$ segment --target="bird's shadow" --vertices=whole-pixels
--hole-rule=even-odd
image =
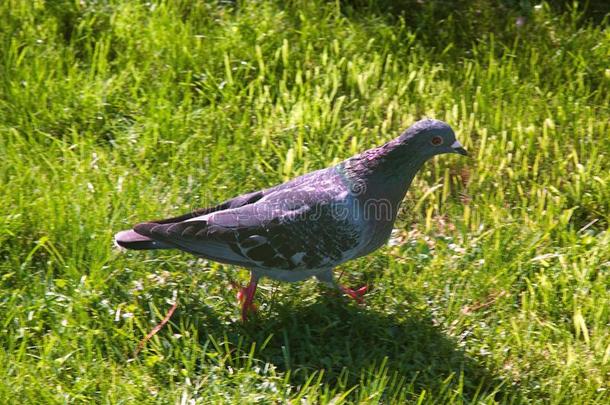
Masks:
[[[426,312],[404,303],[394,303],[383,312],[349,302],[335,295],[322,295],[310,303],[285,302],[265,311],[245,324],[223,320],[195,304],[199,308],[183,308],[177,319],[197,313],[203,316],[197,321],[201,345],[209,344],[210,340],[227,343],[233,348],[246,354],[253,345],[258,349],[254,351],[254,361],[263,364],[271,364],[280,372],[290,372],[289,383],[297,387],[305,383],[313,374],[324,370],[319,383],[347,389],[359,384],[382,367],[387,374],[409,385],[409,391],[435,393],[447,388],[447,379],[451,379],[450,385],[461,385],[462,397],[468,399],[491,395],[497,400],[508,397],[514,398],[516,393],[478,361],[465,353],[456,340],[445,333],[437,326]],[[390,389],[401,389],[398,385]]]

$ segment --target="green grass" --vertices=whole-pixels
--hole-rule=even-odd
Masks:
[[[528,7],[485,0],[447,4],[411,1],[396,9],[382,1],[171,2],[6,0],[0,8],[0,403],[292,402],[297,403],[357,402],[606,403],[610,400],[610,35],[607,18],[580,7]],[[342,267],[348,285],[372,285],[366,306],[357,305],[311,281],[288,286],[265,281],[257,299],[261,311],[250,323],[241,325],[230,279],[248,280],[246,271],[201,260],[175,252],[120,252],[112,247],[112,234],[138,221],[181,213],[327,166],[387,140],[424,115],[448,121],[473,157],[443,156],[427,164],[410,189],[391,246]],[[134,361],[131,354],[140,340],[166,314],[175,293],[180,306],[169,324],[153,338]],[[515,25],[518,16],[527,17],[522,27]]]

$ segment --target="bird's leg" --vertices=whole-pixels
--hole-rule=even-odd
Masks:
[[[247,315],[249,311],[256,311],[256,307],[253,303],[254,296],[256,292],[258,280],[258,276],[253,273],[251,275],[250,281],[247,287],[242,287],[237,294],[237,299],[242,305],[242,320],[244,323],[247,319]]]
[[[355,300],[360,304],[364,303],[363,295],[367,292],[368,288],[366,285],[354,290],[337,283],[334,279],[332,268],[317,275],[316,276],[317,279],[333,288],[337,288],[343,293]],[[344,273],[342,272],[340,276]]]

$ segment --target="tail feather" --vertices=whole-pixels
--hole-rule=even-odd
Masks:
[[[115,243],[119,246],[123,248],[135,250],[170,249],[175,247],[165,242],[156,241],[148,237],[139,234],[133,230],[127,230],[116,233],[115,237]]]

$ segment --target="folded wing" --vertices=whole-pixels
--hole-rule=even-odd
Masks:
[[[215,211],[173,222],[155,222],[136,225],[133,229],[140,234],[191,253],[217,261],[253,268],[292,270],[332,267],[343,260],[347,252],[356,247],[359,240],[359,230],[349,218],[341,214],[342,202],[337,202],[336,190],[330,189],[321,191],[313,189],[297,193],[290,190],[280,190],[268,198],[238,207]]]

